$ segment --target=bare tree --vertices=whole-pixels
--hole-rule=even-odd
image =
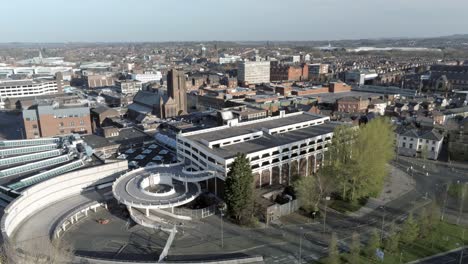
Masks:
[[[4,243],[2,247],[2,253],[0,259],[0,264],[18,264],[45,263],[50,264],[69,263],[73,262],[74,254],[72,247],[68,242],[61,240],[50,241],[48,238],[38,238],[23,244],[20,246],[15,246],[10,243]]]

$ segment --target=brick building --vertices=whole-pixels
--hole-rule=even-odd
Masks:
[[[82,134],[88,134],[92,131],[91,126],[90,111],[89,107],[80,106],[76,107],[63,107],[47,104],[49,105],[35,105],[30,107],[29,109],[23,110],[22,114],[26,136],[29,139],[44,137],[50,137],[75,133]]]
[[[338,111],[343,112],[351,113],[364,112],[368,109],[369,101],[360,97],[354,97],[348,96],[350,97],[344,97],[336,101],[337,109]]]
[[[294,65],[280,64],[277,62],[271,62],[270,71],[270,80],[273,81],[298,81],[307,80],[308,78],[308,65],[306,64],[298,65]]]

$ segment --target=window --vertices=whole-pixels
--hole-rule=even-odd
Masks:
[[[80,125],[84,125],[84,120],[80,120]]]
[[[430,149],[434,152],[435,151],[435,147],[433,147]]]
[[[64,125],[63,121],[62,123],[61,121],[59,124],[59,127],[63,127]]]
[[[72,122],[70,122],[70,126],[75,126],[75,124],[72,120]]]
[[[406,144],[407,143],[403,142],[402,147],[405,148],[406,148]]]
[[[31,126],[35,129],[36,129],[39,127],[35,124]]]

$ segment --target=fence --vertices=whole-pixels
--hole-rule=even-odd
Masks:
[[[277,219],[282,216],[291,214],[292,213],[296,211],[300,208],[300,205],[298,200],[291,200],[290,202],[283,204],[276,204],[269,206],[266,210],[266,216],[267,221],[266,222],[268,223]]]
[[[201,219],[215,214],[217,208],[215,204],[205,208],[199,209],[175,208],[174,209],[174,214],[179,215],[191,217],[193,219]]]

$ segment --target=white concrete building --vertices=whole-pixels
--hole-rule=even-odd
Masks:
[[[292,174],[307,175],[311,172],[316,170],[323,158],[323,152],[327,150],[333,136],[333,130],[339,124],[330,122],[329,117],[323,117],[304,112],[293,113],[286,115],[282,112],[280,116],[239,123],[237,119],[228,121],[228,125],[199,131],[185,133],[177,135],[177,153],[179,158],[196,169],[202,171],[217,171],[217,177],[223,180],[227,175],[230,165],[234,160],[237,153],[245,153],[250,160],[255,179],[255,186],[260,187],[265,185],[290,183]]]
[[[354,70],[346,72],[345,75],[345,82],[348,83],[356,84],[360,85],[364,85],[366,81],[369,81],[374,79],[378,77],[378,73],[374,70],[368,69],[357,69],[359,70]]]
[[[161,72],[159,71],[155,71],[157,72],[145,72],[141,74],[132,74],[132,80],[136,80],[142,82],[144,85],[144,83],[153,82],[159,82],[162,78],[163,77]]]
[[[397,148],[398,154],[406,156],[419,157],[423,156],[425,151],[427,154],[427,158],[436,160],[437,159],[442,148],[443,139],[444,137],[435,130],[427,130],[425,131],[416,129],[413,129],[398,133],[397,138]]]
[[[142,82],[135,80],[118,80],[120,81],[116,81],[116,86],[118,91],[123,94],[135,94],[139,91],[142,90]]]
[[[55,80],[38,79],[30,80],[16,80],[0,81],[0,98],[15,98],[35,96],[58,93],[58,86]]]
[[[67,72],[72,71],[72,67],[53,66],[49,67],[36,66],[26,67],[22,67],[6,66],[4,67],[0,67],[0,75],[6,75],[6,77],[8,77],[14,74],[23,74],[30,75],[37,74],[54,76],[56,73],[61,72]]]
[[[238,81],[251,84],[270,83],[270,61],[242,61],[238,63]]]
[[[219,64],[224,64],[235,63],[241,60],[241,56],[225,54],[221,54],[219,58]]]

